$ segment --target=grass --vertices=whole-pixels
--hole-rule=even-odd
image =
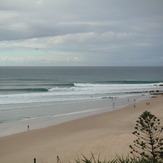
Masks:
[[[96,159],[92,153],[90,158],[84,157],[86,156],[82,155],[82,158],[78,158],[78,159],[74,161],[77,163],[154,163],[150,160],[149,160],[141,158],[132,158],[128,156],[126,157],[121,156],[117,156],[113,159],[108,161],[104,160],[100,160],[100,157],[99,157]],[[157,162],[160,163],[162,162]]]

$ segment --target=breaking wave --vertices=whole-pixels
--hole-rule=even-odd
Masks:
[[[106,82],[84,83],[75,83],[59,84],[55,84],[51,87],[45,87],[47,86],[40,88],[22,88],[8,89],[10,88],[4,89],[0,89],[1,94],[0,95],[0,104],[4,105],[21,104],[41,103],[52,102],[61,102],[68,101],[85,100],[96,99],[100,99],[104,97],[117,97],[129,95],[137,93],[147,93],[151,91],[154,91],[159,90],[163,91],[163,86],[162,88],[163,82],[153,81],[149,82],[145,81],[113,81],[112,82],[108,81],[110,82]]]

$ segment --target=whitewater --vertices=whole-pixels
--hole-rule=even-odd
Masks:
[[[7,92],[12,92],[6,94],[0,95],[0,103],[1,107],[0,109],[11,109],[18,107],[18,105],[14,106],[14,104],[30,104],[35,103],[34,106],[37,103],[41,104],[46,105],[42,103],[55,102],[70,102],[74,101],[100,99],[114,97],[118,97],[120,98],[126,96],[134,96],[138,94],[146,94],[152,91],[156,91],[161,89],[163,87],[159,86],[163,84],[159,83],[137,84],[105,84],[85,83],[73,83],[75,84],[71,84],[58,87],[58,84],[56,87],[48,88],[33,88],[11,89],[1,89],[0,91]],[[8,104],[13,104],[8,106],[8,108],[7,107]]]

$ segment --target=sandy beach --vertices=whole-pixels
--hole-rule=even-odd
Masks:
[[[0,163],[28,163],[33,162],[33,159],[36,158],[38,163],[49,163],[56,162],[57,154],[60,158],[61,162],[66,162],[73,161],[79,157],[80,158],[84,155],[90,157],[92,152],[97,158],[100,155],[101,160],[114,158],[116,154],[126,156],[130,152],[129,146],[135,138],[132,134],[132,132],[134,129],[135,123],[139,116],[143,111],[147,110],[156,115],[161,121],[161,125],[163,125],[163,97],[162,95],[131,104],[123,109],[117,110],[111,112],[95,115],[74,120],[53,126],[41,129],[32,130],[21,133],[3,137],[0,138]],[[147,101],[151,105],[146,105]]]

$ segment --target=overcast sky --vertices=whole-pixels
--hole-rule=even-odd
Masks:
[[[0,0],[0,66],[75,66],[163,66],[163,0]]]

